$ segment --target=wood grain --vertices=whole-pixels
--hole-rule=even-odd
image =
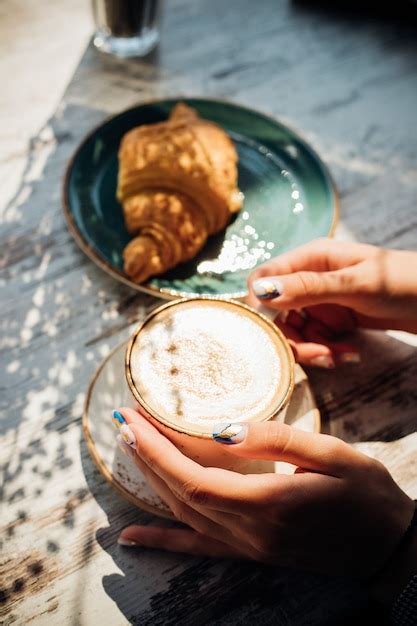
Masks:
[[[88,381],[102,357],[123,338],[157,301],[120,285],[96,268],[78,249],[65,226],[60,201],[61,181],[67,161],[85,133],[109,114],[150,98],[178,95],[224,97],[278,116],[305,135],[329,166],[342,196],[340,236],[401,248],[416,248],[417,154],[415,128],[417,27],[415,20],[339,11],[313,3],[236,0],[180,0],[166,4],[160,48],[147,59],[124,61],[98,54],[88,46],[56,113],[30,143],[20,187],[4,213],[0,239],[1,261],[1,355],[2,519],[1,619],[7,624],[252,624],[308,625],[350,623],[374,610],[358,583],[243,563],[219,562],[156,552],[130,552],[115,545],[119,530],[133,521],[152,523],[152,516],[131,506],[113,493],[94,467],[82,437],[81,412]],[[363,365],[332,372],[310,372],[327,430],[350,441],[384,461],[403,488],[417,498],[415,413],[417,349],[402,339],[370,333],[364,338]]]

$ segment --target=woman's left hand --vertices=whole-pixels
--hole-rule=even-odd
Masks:
[[[127,448],[153,488],[167,504],[177,519],[188,525],[188,529],[171,529],[146,526],[130,526],[122,531],[119,541],[122,545],[141,546],[207,556],[245,558],[308,570],[364,576],[370,575],[380,567],[394,549],[409,523],[414,511],[413,501],[400,489],[382,464],[356,451],[349,445],[334,437],[309,433],[274,422],[233,425],[238,433],[233,444],[226,446],[230,454],[242,457],[288,462],[298,466],[294,474],[260,474],[244,475],[221,469],[201,466],[184,455],[144,417],[132,409],[121,409],[127,423],[122,427],[135,449]]]

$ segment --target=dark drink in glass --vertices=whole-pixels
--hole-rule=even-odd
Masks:
[[[158,25],[160,9],[160,0],[92,0],[93,12],[97,30],[94,37],[94,45],[102,51],[124,57],[137,56],[144,56],[154,48],[158,42],[159,36]]]

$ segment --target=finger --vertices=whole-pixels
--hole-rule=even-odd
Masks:
[[[180,511],[180,506],[181,504],[175,496],[168,489],[165,483],[154,473],[131,447],[118,435],[117,440],[119,446],[124,453],[129,456],[141,472],[150,487],[168,507],[174,517],[179,521],[183,521]]]
[[[329,346],[313,342],[302,342],[296,344],[297,362],[306,366],[317,367],[325,369],[334,369],[336,365],[335,358]]]
[[[208,515],[201,514],[197,509],[187,505],[176,497],[164,482],[158,475],[154,473],[148,468],[142,470],[152,488],[169,507],[176,519],[184,524],[186,524],[198,532],[218,540],[235,544],[235,540],[228,528],[219,524],[208,517],[211,513],[207,511]],[[218,513],[218,515],[225,515],[225,513]]]
[[[287,314],[286,325],[295,331],[299,336],[296,348],[297,355],[296,360],[303,364],[327,368],[334,368],[336,363],[356,363],[361,361],[360,354],[354,342],[347,342],[333,341],[334,338],[352,331],[356,325],[355,319],[349,309],[335,305],[320,305],[315,307],[308,307],[300,312],[292,310]],[[289,330],[284,330],[284,334],[288,334]]]
[[[331,352],[332,357],[334,361],[342,364],[351,363],[357,363],[361,361],[360,354],[356,345],[352,342],[333,341],[328,338],[330,330],[320,322],[317,320],[308,320],[303,329],[303,335],[307,341],[319,343],[328,347]]]
[[[322,323],[335,334],[343,334],[353,332],[357,327],[357,322],[351,309],[335,304],[325,304],[308,307],[304,310],[307,318],[314,319]]]
[[[285,334],[292,349],[296,360],[300,364],[328,369],[335,368],[335,363],[331,349],[322,342],[306,342],[300,331],[294,328],[288,323],[288,318],[286,323],[283,323],[276,318],[275,323],[282,331]]]
[[[177,498],[192,507],[196,505],[215,509],[221,511],[236,513],[252,512],[255,506],[263,507],[266,499],[276,497],[280,489],[285,490],[287,486],[289,477],[285,476],[279,477],[274,474],[243,475],[227,470],[211,467],[205,468],[183,455],[177,447],[165,437],[145,418],[130,408],[124,408],[120,410],[134,434],[137,445],[138,453],[142,459],[168,486]]]
[[[245,555],[240,550],[206,535],[187,529],[175,529],[146,526],[133,525],[124,529],[118,538],[118,544],[129,547],[143,547],[190,554],[197,556],[203,556],[219,558],[243,558]]]
[[[274,324],[283,332],[287,339],[297,343],[304,341],[303,336],[300,331],[300,330],[288,323],[288,319],[286,322],[282,322],[278,317],[274,319]]]
[[[262,265],[251,273],[248,280],[249,287],[256,280],[263,277],[291,273],[301,271],[327,272],[340,269],[357,264],[367,257],[374,256],[378,253],[378,249],[372,245],[353,243],[346,244],[330,239],[316,239],[302,246],[278,256]]]
[[[281,275],[269,276],[255,280],[251,285],[254,293],[267,307],[279,310],[298,309],[318,304],[329,303],[348,305],[351,299],[356,296],[355,287],[357,265],[339,270],[326,272],[302,271]]]
[[[180,500],[171,492],[169,488],[160,477],[147,467],[139,457],[137,463],[152,488],[168,506],[177,520],[188,525],[196,531],[211,537],[214,539],[235,545],[237,541],[228,528],[228,524],[237,522],[233,514],[214,511],[209,509],[201,512],[203,509],[198,510],[189,506]],[[221,517],[221,525],[219,522]]]
[[[306,318],[304,326],[302,330],[302,335],[307,339],[314,341],[331,340],[334,336],[334,332],[329,327],[319,320],[310,318],[310,319]]]
[[[172,493],[167,485],[134,453],[136,457],[136,463],[153,489],[168,506],[177,520],[188,525],[196,531],[228,545],[235,550],[241,551],[251,558],[259,558],[256,548],[252,544],[252,534],[248,529],[244,519],[240,515],[230,512],[226,513],[195,505],[191,507],[181,501]]]
[[[314,433],[308,433],[285,424],[274,422],[239,424],[235,423],[216,425],[213,436],[219,443],[234,444],[229,446],[228,451],[241,457],[267,460],[284,461],[298,466],[308,470],[335,476],[341,476],[345,474],[352,461],[357,461],[359,453],[341,440],[332,436]]]
[[[256,309],[259,307],[259,300],[255,295],[252,289],[251,291],[248,287],[248,292],[243,301],[244,303],[253,308]]]
[[[295,329],[300,330],[304,327],[307,317],[303,310],[289,310],[286,318],[285,323]]]

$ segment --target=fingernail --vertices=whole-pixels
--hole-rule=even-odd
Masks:
[[[123,424],[120,428],[119,431],[120,435],[125,443],[133,449],[136,450],[136,439],[134,434],[132,430],[127,424]]]
[[[339,361],[346,364],[353,363],[360,363],[361,361],[361,357],[359,353],[357,352],[347,352],[339,355]]]
[[[141,545],[141,544],[132,540],[126,539],[122,537],[120,537],[117,539],[117,543],[122,546],[129,547],[137,547]]]
[[[283,292],[283,287],[282,282],[275,278],[269,278],[267,279],[261,279],[255,280],[252,286],[255,294],[259,299],[272,299],[280,296]]]
[[[123,453],[127,456],[131,458],[133,458],[135,454],[135,452],[130,445],[126,443],[122,436],[119,433],[116,438],[116,439],[118,446]]]
[[[217,442],[225,444],[236,444],[242,442],[245,438],[248,430],[246,424],[234,423],[219,423],[214,426],[212,434],[213,439]]]
[[[335,363],[332,357],[327,355],[323,355],[314,358],[310,360],[310,364],[314,366],[328,369],[332,369],[335,368]]]
[[[118,410],[113,410],[112,415],[112,420],[115,425],[119,430],[119,435],[127,445],[136,450],[136,440],[135,436],[133,432],[126,422],[126,421],[122,414]]]
[[[126,421],[122,414],[118,411],[113,409],[112,414],[112,420],[114,424],[117,428],[121,428],[122,424],[126,424]]]

